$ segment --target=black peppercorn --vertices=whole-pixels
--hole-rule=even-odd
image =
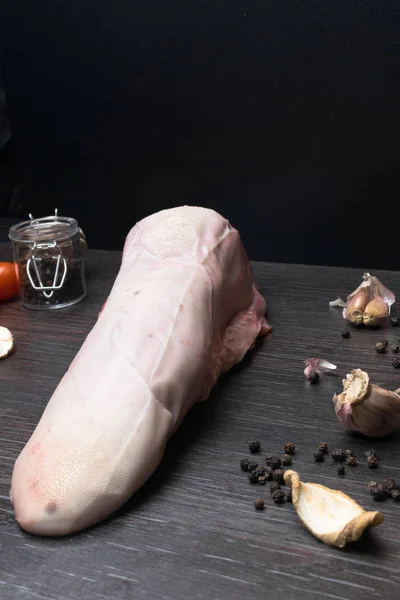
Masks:
[[[318,450],[323,453],[326,454],[328,451],[328,444],[324,442],[322,442],[318,444]]]
[[[391,348],[392,353],[397,354],[400,352],[400,346],[398,345],[393,345]]]
[[[249,459],[242,459],[240,462],[240,466],[243,471],[249,471],[249,467],[250,463]]]
[[[293,455],[295,452],[295,444],[292,442],[287,442],[284,446],[284,450],[285,454]]]
[[[390,495],[393,490],[397,487],[394,479],[389,477],[387,477],[384,481],[382,485],[383,490],[389,495]]]
[[[250,471],[249,475],[248,476],[250,483],[254,484],[259,482],[258,481],[259,477],[259,472],[258,474],[257,469]]]
[[[395,489],[391,491],[391,496],[396,502],[400,501],[400,489],[396,488]]]
[[[259,477],[262,476],[266,476],[266,467],[260,466],[259,466],[253,471],[257,473]]]
[[[273,471],[273,480],[281,484],[282,483],[284,483],[284,470],[281,469],[277,469]]]
[[[346,459],[347,465],[353,467],[357,466],[357,460],[355,456],[349,455]]]
[[[267,462],[267,463],[273,470],[278,469],[280,468],[282,463],[280,458],[275,456],[271,456],[273,457],[268,457],[269,459]]]
[[[344,462],[346,459],[346,454],[345,450],[341,449],[335,449],[331,452],[331,456],[334,461],[340,462]]]
[[[274,502],[279,504],[284,502],[285,498],[285,494],[284,492],[280,490],[273,491],[272,498]]]
[[[323,452],[318,449],[317,451],[313,453],[314,458],[315,462],[323,462],[324,458],[324,452]]]
[[[273,472],[271,468],[267,467],[266,466],[265,475],[267,480],[270,481],[273,479],[272,474],[273,476]]]
[[[344,464],[339,464],[337,467],[337,474],[340,475],[345,475],[345,468]]]
[[[287,466],[291,465],[292,461],[292,459],[290,455],[289,454],[285,454],[282,458],[282,464],[283,466]]]
[[[400,358],[396,357],[398,358],[393,359],[392,364],[395,369],[396,369],[400,368]]]
[[[265,502],[264,499],[260,498],[256,498],[255,502],[254,500],[254,505],[256,509],[257,510],[263,510],[265,506]]]
[[[279,483],[274,481],[270,485],[270,491],[272,495],[275,491],[281,490],[281,487]]]
[[[290,488],[286,493],[286,499],[288,502],[292,502],[292,491]]]
[[[391,322],[392,326],[397,327],[399,325],[400,321],[399,317],[394,316],[393,318],[392,316]]]
[[[378,342],[375,346],[376,352],[380,354],[382,354],[386,352],[387,346],[387,342],[383,341],[384,342]]]
[[[376,456],[371,454],[367,458],[367,466],[370,468],[376,468],[378,465],[378,461]]]
[[[344,339],[346,339],[350,338],[350,331],[347,329],[346,329],[342,331],[341,334]]]
[[[320,377],[319,373],[315,372],[311,372],[309,376],[309,382],[312,384],[316,384],[319,382],[320,378]]]
[[[249,451],[252,453],[256,453],[260,451],[260,442],[258,441],[251,441],[249,445]]]
[[[248,471],[252,471],[258,468],[258,464],[256,462],[252,461],[250,461],[248,467]]]
[[[370,492],[375,501],[381,501],[385,500],[386,496],[386,495],[381,485],[377,484],[374,488],[370,488]]]

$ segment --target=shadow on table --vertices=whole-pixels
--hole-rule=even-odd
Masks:
[[[203,433],[205,429],[209,428],[217,414],[216,408],[221,400],[227,381],[226,374],[217,383],[208,399],[204,402],[196,404],[189,412],[179,428],[169,441],[163,458],[158,468],[148,480],[127,502],[123,507],[107,519],[107,522],[130,513],[137,509],[152,495],[156,493],[158,489],[169,481],[172,469],[177,460],[181,458]],[[255,354],[260,351],[265,342],[266,338],[261,338],[254,349],[250,350],[241,362],[229,371],[230,376],[248,367],[251,363]],[[212,403],[212,410],[209,403]]]

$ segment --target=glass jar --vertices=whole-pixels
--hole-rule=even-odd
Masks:
[[[86,296],[86,287],[83,255],[84,237],[75,219],[66,217],[59,217],[56,210],[56,215],[22,222],[11,227],[9,233],[12,244],[14,260],[18,267],[21,291],[21,301],[24,306],[31,309],[43,310],[64,308],[77,303]]]

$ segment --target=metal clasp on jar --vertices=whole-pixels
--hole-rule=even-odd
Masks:
[[[48,243],[34,243],[32,250],[31,257],[28,259],[26,269],[29,280],[33,288],[36,290],[42,291],[44,296],[47,298],[51,298],[55,290],[61,289],[65,280],[67,272],[67,264],[65,259],[62,255],[61,250],[55,241]],[[55,270],[52,286],[44,285],[42,279],[39,268],[41,260],[40,256],[35,256],[35,251],[38,250],[50,249],[50,248],[58,250],[58,254],[51,257],[56,261]],[[32,267],[33,266],[39,285],[34,282],[31,271]],[[57,283],[59,276],[61,264],[62,268],[61,280]]]

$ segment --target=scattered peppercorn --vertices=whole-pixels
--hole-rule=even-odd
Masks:
[[[355,456],[349,455],[346,459],[347,465],[353,467],[357,466],[357,460]]]
[[[339,464],[337,467],[337,474],[340,475],[345,475],[345,468],[344,464]]]
[[[273,470],[278,469],[280,468],[282,463],[280,458],[273,455],[267,463]]]
[[[273,480],[272,479],[272,473],[273,473],[271,468],[267,467],[265,467],[265,477],[267,481]]]
[[[254,505],[256,509],[257,510],[263,510],[265,506],[265,502],[264,499],[260,498],[256,498],[255,502],[254,500]]]
[[[322,442],[318,444],[318,449],[325,454],[328,452],[328,444],[324,442]]]
[[[282,458],[282,464],[283,466],[287,466],[291,465],[292,461],[292,459],[290,455],[289,454],[285,454]]]
[[[269,465],[271,461],[274,457],[275,456],[271,454],[267,454],[265,458],[267,464]]]
[[[292,442],[287,442],[284,446],[284,450],[285,454],[293,455],[295,452],[295,444]]]
[[[395,489],[391,491],[391,496],[396,502],[400,501],[400,489],[396,488]]]
[[[375,501],[382,501],[385,499],[386,495],[381,485],[377,484],[375,487],[370,489],[370,492]]]
[[[265,505],[265,502],[263,498],[256,498],[254,501],[254,508],[257,510],[263,510]]]
[[[281,484],[282,483],[284,483],[284,470],[281,469],[277,469],[273,471],[273,480]]]
[[[400,321],[399,317],[392,317],[391,322],[392,326],[397,327],[399,325]]]
[[[376,456],[371,454],[367,458],[367,466],[370,468],[376,468],[378,465],[378,461]]]
[[[378,342],[375,346],[376,352],[380,354],[382,354],[386,352],[387,346],[387,342]]]
[[[318,449],[317,451],[313,453],[314,458],[315,462],[323,462],[324,460],[324,452],[323,452]]]
[[[249,471],[249,467],[250,463],[249,459],[245,458],[247,459],[242,459],[240,462],[240,466],[243,471]]]
[[[400,346],[398,345],[393,345],[391,348],[392,353],[397,354],[400,352]]]
[[[341,449],[335,449],[331,452],[331,456],[334,461],[340,462],[344,462],[346,459],[346,454],[345,450]]]
[[[382,485],[383,490],[384,490],[389,496],[393,490],[397,487],[394,479],[390,477],[387,477],[384,481]]]
[[[398,358],[393,359],[392,364],[395,369],[396,369],[400,368],[400,358],[396,357]]]
[[[248,471],[253,471],[253,470],[258,468],[258,464],[256,462],[252,461],[250,461],[248,467]]]
[[[315,372],[311,372],[309,376],[309,380],[311,384],[316,384],[319,382],[320,378],[320,377],[319,373]]]
[[[272,498],[275,503],[283,503],[285,499],[285,494],[284,492],[280,490],[273,491]]]
[[[252,453],[256,453],[260,451],[260,442],[258,441],[251,441],[249,445],[249,451]]]
[[[250,472],[248,476],[250,483],[254,484],[257,483],[258,483],[259,475],[256,469],[251,471]]]
[[[272,495],[275,491],[281,490],[281,487],[279,483],[275,481],[274,482],[270,484],[270,491]]]
[[[286,499],[288,502],[292,502],[292,491],[290,488],[286,493]]]
[[[346,339],[350,338],[350,331],[347,329],[346,329],[342,331],[341,334],[344,339]]]

